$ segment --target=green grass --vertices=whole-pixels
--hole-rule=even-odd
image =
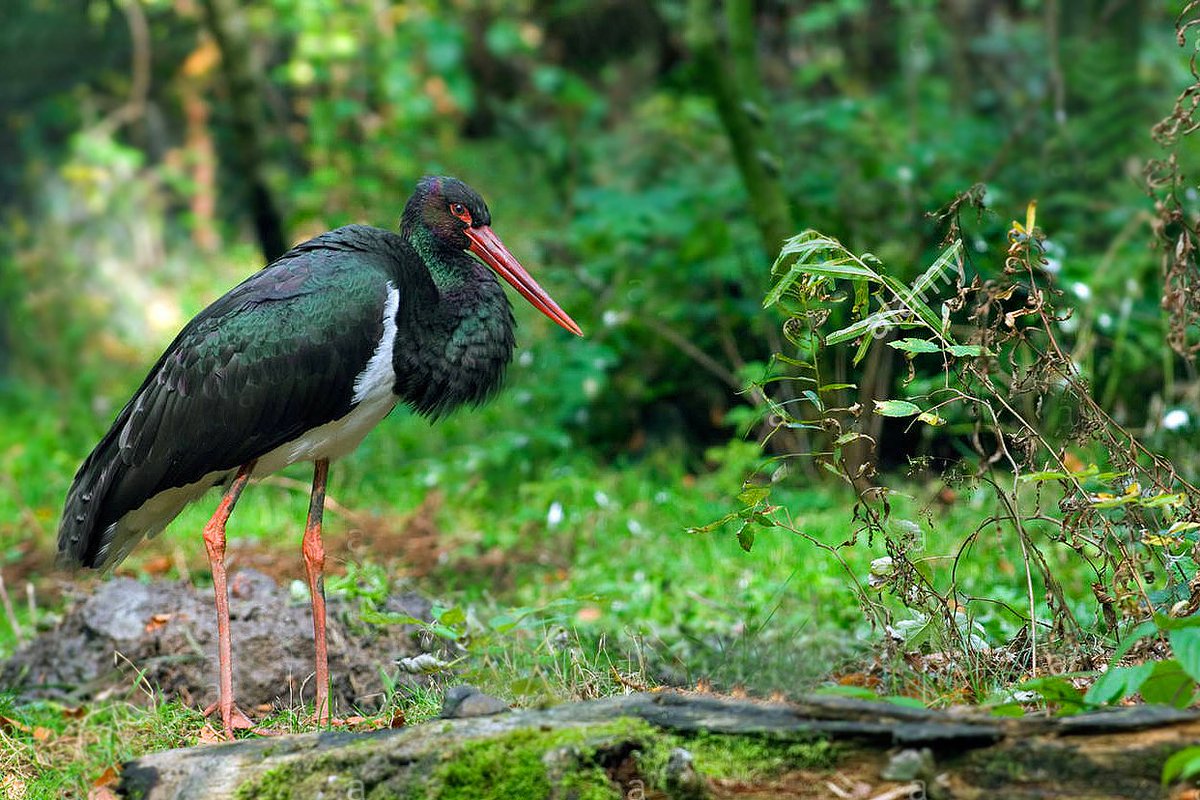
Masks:
[[[812,688],[836,673],[860,669],[879,641],[853,590],[855,580],[866,585],[872,560],[884,554],[884,542],[862,536],[840,552],[845,568],[832,554],[781,528],[761,530],[751,552],[742,551],[731,529],[695,535],[686,529],[718,519],[734,507],[743,476],[758,457],[753,447],[735,443],[703,469],[667,452],[603,464],[540,430],[523,391],[537,377],[517,364],[511,389],[494,404],[433,426],[398,411],[370,435],[360,450],[334,467],[330,496],[355,514],[376,515],[388,539],[435,490],[444,498],[433,519],[447,562],[416,578],[399,559],[354,546],[353,521],[327,514],[331,572],[330,591],[367,598],[388,588],[414,589],[435,599],[452,634],[466,635],[467,657],[426,691],[396,690],[381,718],[400,710],[410,724],[437,715],[444,687],[466,680],[521,706],[599,696],[664,683],[795,693]],[[1,701],[0,767],[24,781],[28,798],[80,793],[109,766],[142,753],[195,743],[205,727],[197,712],[130,686],[129,699],[95,702],[79,719],[52,705]],[[0,395],[7,423],[0,433],[0,564],[7,574],[33,563],[27,579],[47,597],[57,517],[71,474],[108,420],[48,394]],[[892,498],[891,526],[918,525],[923,568],[942,587],[950,580],[950,557],[992,509],[986,495],[966,495],[948,508],[932,503],[932,487]],[[260,484],[247,491],[229,527],[235,545],[261,547],[295,562],[299,579],[299,539],[307,501],[304,490]],[[976,543],[953,576],[962,592],[1026,608],[1026,592],[1020,550],[1001,533],[991,532]],[[776,488],[771,500],[787,509],[796,527],[820,542],[834,544],[855,538],[854,499],[846,489],[797,481]],[[198,533],[217,499],[214,494],[189,509],[157,540],[142,546],[123,568],[139,575],[154,558],[179,552],[194,579],[204,584],[208,571]],[[1046,550],[1069,594],[1083,606],[1089,595],[1087,576],[1068,550]],[[1021,625],[1002,604],[984,603],[974,609],[984,635],[1001,642]],[[955,687],[929,676],[886,688],[936,703]],[[967,675],[976,696],[985,696],[995,685],[984,667]],[[292,709],[270,722],[285,730],[304,730],[302,711]],[[21,625],[31,627],[22,585],[9,583]],[[7,621],[0,620],[0,657],[17,645]],[[911,616],[886,593],[875,598],[900,621]],[[308,471],[294,467],[285,476],[307,483]],[[943,647],[935,634],[926,650]]]

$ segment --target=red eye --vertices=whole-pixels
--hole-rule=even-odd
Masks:
[[[452,214],[469,225],[472,225],[472,219],[470,214],[464,204],[455,202],[450,204],[450,210]]]

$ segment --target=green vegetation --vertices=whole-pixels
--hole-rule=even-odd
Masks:
[[[941,3],[840,0],[795,5],[681,0],[658,3],[347,3],[283,0],[244,9],[230,2],[95,1],[85,7],[25,3],[0,32],[0,185],[0,572],[9,603],[0,614],[0,658],[55,621],[65,605],[53,561],[58,515],[73,472],[179,327],[278,248],[349,221],[392,227],[418,175],[454,173],[482,189],[506,242],[587,333],[577,341],[518,306],[520,348],[505,390],[492,404],[431,425],[398,410],[333,470],[328,514],[329,591],[356,603],[363,626],[397,624],[380,606],[388,591],[418,591],[436,602],[428,635],[456,643],[459,659],[420,690],[392,684],[386,708],[363,725],[436,717],[445,687],[465,681],[524,707],[666,684],[791,695],[822,686],[937,705],[979,702],[1001,713],[1069,712],[1137,698],[1193,706],[1199,677],[1200,383],[1197,379],[1200,151],[1194,146],[1196,3]],[[137,685],[77,710],[0,694],[0,798],[82,795],[112,765],[141,753],[204,741],[205,721],[177,700]],[[299,546],[309,472],[298,467],[248,490],[230,524],[233,551],[267,554],[301,578]],[[200,534],[213,498],[194,506],[120,568],[129,575],[209,581]],[[745,757],[691,743],[711,774],[735,774]],[[305,730],[303,709],[277,709],[267,725]],[[1200,773],[1194,752],[1170,762],[1168,779]],[[465,774],[497,752],[464,754]],[[612,794],[601,779],[578,791]]]
[[[690,736],[666,733],[639,719],[618,718],[610,722],[547,730],[525,729],[437,748],[435,754],[422,756],[433,763],[391,774],[380,769],[367,786],[367,797],[402,797],[418,800],[468,800],[481,797],[549,797],[555,790],[582,800],[616,800],[621,797],[611,775],[619,770],[622,757],[633,761],[633,769],[627,780],[636,779],[644,789],[663,791],[674,797],[668,765],[672,752],[682,747],[691,755],[694,770],[713,779],[744,781],[769,778],[790,770],[831,768],[836,762],[834,747],[824,740],[798,741],[753,735],[705,734]],[[366,746],[337,757],[300,758],[240,785],[236,795],[239,800],[286,800],[307,797],[321,789],[332,791],[355,782],[378,752]]]

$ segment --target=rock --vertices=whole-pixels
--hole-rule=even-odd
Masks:
[[[446,693],[441,714],[442,718],[464,718],[494,715],[510,711],[509,705],[502,700],[483,693],[471,685],[461,685],[450,688]]]
[[[933,778],[935,773],[935,767],[932,751],[928,748],[917,749],[907,748],[899,751],[891,756],[886,766],[881,772],[881,777],[888,780],[905,782],[915,780],[929,780]]]
[[[696,771],[692,754],[686,748],[676,747],[669,754],[665,772],[665,787],[674,800],[702,800],[709,796],[706,780]]]

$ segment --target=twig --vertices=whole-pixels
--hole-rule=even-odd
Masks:
[[[0,601],[2,603],[10,625],[15,637],[18,642],[22,642],[24,639],[23,631],[16,617],[12,603],[3,578],[3,573],[0,571]]]
[[[99,123],[96,129],[110,134],[123,125],[138,120],[144,113],[151,82],[151,55],[149,26],[140,0],[127,0],[115,4],[125,13],[132,45],[131,84],[129,97],[124,104]]]
[[[925,785],[921,782],[911,782],[886,791],[869,799],[872,800],[905,800],[908,798],[923,797],[926,789]]]
[[[646,317],[642,321],[646,326],[681,350],[686,355],[710,372],[736,391],[740,391],[743,387],[741,382],[735,374],[714,359],[681,334],[661,321],[652,317]]]
[[[26,581],[25,588],[29,617],[29,624],[35,632],[37,629],[37,606],[34,586],[31,581]]]
[[[348,508],[331,497],[326,493],[324,506],[328,510],[346,519],[356,525],[363,525],[369,521],[369,517],[361,512],[357,512]],[[260,480],[258,484],[274,486],[297,492],[309,493],[311,487],[308,483],[284,476],[274,475]]]

